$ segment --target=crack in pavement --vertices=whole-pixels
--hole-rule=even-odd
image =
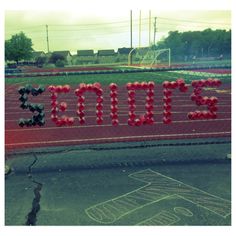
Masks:
[[[33,153],[33,154],[35,158],[33,162],[32,162],[28,168],[28,172],[27,173],[28,177],[36,186],[34,189],[34,196],[35,196],[32,202],[32,206],[31,210],[27,215],[27,220],[25,224],[31,226],[35,226],[36,224],[37,218],[37,214],[40,210],[40,202],[41,196],[40,191],[42,190],[43,184],[37,181],[33,178],[32,172],[32,168],[38,160],[37,156]]]

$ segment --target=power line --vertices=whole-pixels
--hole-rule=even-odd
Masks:
[[[94,26],[103,25],[118,24],[128,24],[131,22],[128,20],[124,20],[126,21],[116,21],[110,22],[96,23],[80,24],[51,24],[50,26],[56,27],[67,26],[65,27],[69,26],[72,27],[83,26],[87,27],[88,26]],[[135,21],[137,21],[138,23],[139,19],[132,19],[133,23]],[[148,18],[142,18],[142,20],[145,20],[143,21],[150,19]]]
[[[64,32],[79,33],[81,34],[92,31],[96,29],[96,34],[101,34],[101,32],[105,32],[104,35],[114,34],[118,34],[124,32],[128,32],[129,27],[128,26],[126,27],[116,27],[112,29],[113,31],[111,32],[105,31],[104,28],[98,30],[98,28],[86,29],[76,29],[78,30],[72,29],[74,30],[66,29],[55,30],[50,28],[50,32],[52,32],[55,34],[60,34]],[[167,23],[166,24],[164,23],[158,22],[159,33],[160,32],[165,31],[163,32],[169,31],[178,30],[178,28],[183,28],[183,27],[187,29],[189,28],[189,25],[179,25]],[[37,35],[41,34],[43,35],[45,31],[44,32],[45,28],[41,30],[29,31],[25,31],[26,34],[31,35]],[[204,26],[200,25],[195,25],[194,28],[198,28],[200,29],[204,28]],[[8,37],[12,36],[14,33],[6,32],[5,36],[6,35]],[[138,29],[138,25],[133,25],[133,27],[135,30],[136,32]],[[144,27],[143,25],[143,30],[141,31],[146,31],[148,30],[148,26]],[[175,26],[176,28],[174,29],[170,26]],[[205,27],[206,28],[204,29],[208,28],[210,27]],[[122,31],[123,32],[118,32],[118,31]]]
[[[53,27],[83,27],[96,26],[96,27],[100,26],[109,25],[120,24],[124,24],[129,25],[129,20],[127,19],[128,20],[117,21],[107,22],[95,23],[77,24],[48,24],[48,26]],[[232,24],[221,22],[203,21],[194,20],[171,18],[155,16],[159,19],[157,20],[159,20],[179,22],[198,23],[203,24],[222,25],[226,25],[230,26]],[[31,26],[22,28],[19,30],[34,29],[37,27],[45,27],[45,25],[33,25],[35,26]],[[7,31],[13,31],[20,29],[19,28],[8,29],[10,28],[8,26]],[[149,17],[145,17],[141,19],[143,20],[141,21],[149,21]],[[137,19],[133,19],[133,22],[137,22],[139,21],[138,17]],[[154,18],[155,17],[151,18],[154,19]]]
[[[50,32],[78,32],[85,31],[100,30],[104,30],[104,28],[100,24],[101,28],[97,27],[92,28],[88,28],[70,29],[54,29],[53,30],[52,25],[47,25],[50,26]],[[190,27],[188,23],[188,25],[184,24],[179,25],[174,23],[166,23],[158,21],[158,25],[161,26],[166,26],[185,27]],[[24,31],[27,32],[29,34],[36,34],[43,33],[44,29],[42,27],[41,31],[39,28],[38,30]],[[113,30],[120,29],[118,30],[128,29],[129,27],[128,23],[126,26],[117,26],[113,28]],[[6,29],[6,35],[10,35],[19,30],[14,29],[16,30],[10,30]],[[196,25],[193,27],[202,28],[204,27],[204,24],[200,25]],[[137,24],[133,24],[133,27],[137,28],[139,27],[138,22]],[[148,28],[148,26],[144,24],[143,29]],[[166,28],[168,29],[163,29],[165,30],[170,29],[171,31],[171,27]],[[20,31],[21,31],[25,28],[21,28]],[[209,24],[208,28],[211,27]],[[197,22],[193,22],[191,23],[195,23]],[[157,19],[159,19],[158,16]]]
[[[100,25],[100,27],[94,27],[90,28],[86,27],[87,28],[70,29],[66,28],[67,29],[53,29],[51,24],[47,26],[50,27],[50,32],[75,32],[84,31],[101,30],[105,30],[104,27],[105,26]],[[129,29],[129,24],[125,25],[127,26],[117,26],[111,29],[113,30],[120,29],[120,30],[125,29]],[[31,33],[43,33],[45,25],[42,29],[27,31],[24,32]],[[7,30],[6,34],[11,35],[9,34],[13,34],[9,32],[15,32],[18,30]],[[132,25],[136,28],[138,28],[139,24],[137,23],[135,24]],[[147,26],[146,27],[147,29]]]
[[[134,27],[135,29],[135,34],[137,33],[139,27],[139,47],[141,43],[141,11],[139,18],[135,19],[134,20],[131,14],[132,23],[128,20],[107,22],[102,22],[82,24],[54,24],[46,25],[46,35],[47,49],[49,52],[49,37],[48,35],[50,27],[50,40],[80,40],[84,38],[84,37],[108,39],[114,35],[123,34],[128,34],[132,29],[131,40],[131,46],[132,44],[132,37]],[[142,18],[142,31],[144,32],[148,30],[148,24],[149,26],[149,46],[150,44],[150,22],[153,18],[155,20],[154,27],[154,44],[156,40],[157,28],[157,19],[158,21],[158,32],[161,33],[179,29],[184,28],[188,29],[192,27],[192,24],[196,24],[193,28],[213,27],[213,25],[217,26],[223,25],[225,26],[230,24],[219,22],[193,21],[193,20],[158,17],[150,17],[150,13],[148,18]],[[33,38],[31,39],[36,41],[40,39],[45,39],[45,25],[35,25],[35,26],[20,28],[19,31],[26,30],[26,34],[30,35]],[[12,29],[6,28],[6,35],[10,35],[10,32],[17,31],[17,29]],[[33,36],[37,34],[37,35],[41,34],[41,37]],[[74,33],[74,35],[68,34],[66,32]],[[110,30],[106,32],[106,27]],[[91,36],[89,33],[86,32],[91,32]],[[96,34],[93,32],[96,31]]]
[[[37,27],[44,27],[44,25],[37,25],[33,26],[27,27],[20,28],[20,29],[21,30],[30,29],[35,29]],[[9,27],[5,27],[7,31],[13,31],[20,30],[17,28],[9,29]]]
[[[208,21],[210,22],[202,21],[196,21],[184,19],[168,18],[162,17],[158,17],[158,19],[160,19],[170,21],[178,21],[185,22],[194,23],[209,24],[224,25],[231,25],[231,24],[220,22],[214,22]]]
[[[63,26],[72,27],[83,26],[87,27],[88,26],[97,26],[101,25],[118,24],[129,24],[129,21],[127,20],[123,21],[119,21],[107,22],[100,23],[82,24],[54,24],[49,26],[56,26],[54,27]],[[174,21],[174,22],[178,21],[183,22],[196,23],[207,24],[224,25],[230,25],[232,24],[222,22],[202,21],[192,20],[182,19],[170,18],[160,17],[156,16],[158,19],[168,21]],[[142,21],[149,21],[149,18],[142,18]],[[133,19],[133,22],[137,22],[140,20],[138,19]],[[155,18],[154,16],[153,18]]]
[[[74,31],[71,29],[68,29],[68,27],[86,27],[84,29],[80,28],[80,30],[91,30],[94,28],[89,28],[87,27],[95,26],[94,30],[99,28],[97,27],[103,27],[106,25],[116,25],[115,28],[120,28],[120,29],[128,27],[130,23],[129,20],[122,20],[124,21],[119,21],[105,22],[97,23],[77,24],[48,24],[49,27],[50,25],[50,31]],[[159,17],[155,16],[157,17],[159,21],[158,25],[175,25],[176,27],[176,22],[182,22],[182,24],[185,22],[189,23],[215,25],[219,25],[230,26],[231,24],[221,22],[217,22],[207,21],[209,22],[203,21],[192,20],[184,19],[171,18],[163,17]],[[39,29],[35,30],[36,27],[37,28],[41,27],[43,31],[43,29],[44,25],[34,25],[34,26],[19,28],[9,29],[9,27],[5,29],[8,32],[20,30],[27,30],[34,29],[32,32],[31,30],[31,33],[35,32],[39,32]],[[146,26],[146,24],[149,20],[150,22],[150,17],[146,18],[145,16],[142,20]],[[53,29],[53,27],[67,27],[67,29],[65,30],[61,29],[57,30],[58,29]],[[140,21],[140,19],[133,19],[132,21],[138,25],[138,21]],[[168,21],[168,23],[162,22],[163,21]],[[156,17],[152,17],[153,20]],[[77,29],[73,29],[76,31],[77,31]]]

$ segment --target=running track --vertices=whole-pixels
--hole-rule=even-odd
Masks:
[[[155,89],[155,121],[154,125],[148,125],[137,127],[131,127],[127,125],[128,113],[127,96],[127,92],[124,86],[119,87],[119,93],[118,97],[119,101],[119,113],[118,111],[120,125],[113,127],[109,116],[110,112],[110,100],[108,88],[104,88],[104,123],[100,126],[96,124],[95,107],[95,95],[92,93],[86,93],[85,110],[86,124],[81,126],[76,118],[74,126],[58,127],[50,120],[50,95],[48,91],[36,97],[29,96],[31,102],[43,103],[45,107],[46,119],[46,124],[42,127],[19,127],[17,123],[19,118],[30,118],[33,114],[27,110],[23,110],[19,107],[20,103],[18,100],[19,96],[17,90],[19,85],[6,85],[5,112],[5,146],[7,151],[24,148],[53,146],[86,144],[112,142],[123,141],[123,142],[168,139],[186,139],[216,137],[230,137],[231,133],[231,97],[230,84],[223,84],[220,88],[204,91],[203,95],[210,96],[217,96],[219,100],[218,107],[218,116],[216,120],[192,121],[187,118],[187,113],[191,111],[205,109],[205,107],[199,108],[189,98],[193,88],[190,85],[188,93],[181,93],[177,90],[173,92],[172,113],[173,124],[167,125],[162,123],[162,115],[163,109],[162,96],[162,88],[159,84]],[[72,87],[69,94],[63,94],[58,97],[59,102],[64,101],[68,103],[68,109],[64,114],[76,117],[76,105],[77,99],[73,92],[76,87]],[[144,113],[145,96],[144,92],[140,91],[136,97],[137,105],[137,115]]]

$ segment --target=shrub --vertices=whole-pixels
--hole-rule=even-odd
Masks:
[[[55,64],[51,63],[46,63],[48,64],[44,64],[43,67],[44,68],[55,68]]]
[[[46,57],[41,56],[36,59],[36,63],[38,67],[44,67],[42,66],[46,63],[47,59]]]
[[[63,60],[57,60],[55,64],[57,68],[58,67],[64,67],[65,65],[65,61]]]

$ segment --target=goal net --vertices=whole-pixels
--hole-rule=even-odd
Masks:
[[[171,52],[169,48],[167,49],[153,49],[149,47],[144,47],[146,48],[135,48],[131,51],[130,51],[128,59],[128,65],[132,66],[132,65],[146,68],[165,67],[170,67],[171,63]]]

